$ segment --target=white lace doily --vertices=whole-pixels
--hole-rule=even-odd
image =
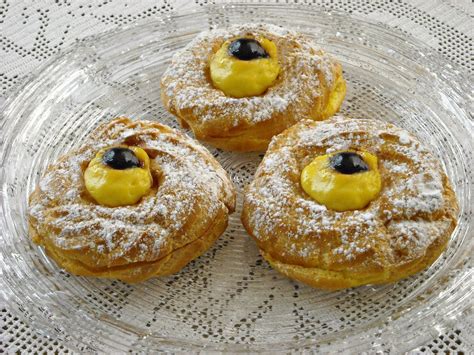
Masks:
[[[29,75],[44,61],[84,37],[136,23],[143,23],[157,18],[165,14],[176,13],[222,1],[213,0],[175,1],[169,0],[123,1],[113,0],[91,1],[51,0],[18,2],[11,0],[2,0],[0,4],[0,15],[1,31],[0,36],[2,65],[1,70],[0,105],[16,85],[27,80]],[[377,20],[411,34],[437,50],[450,60],[453,66],[471,75],[474,68],[473,58],[474,6],[470,0],[430,1],[396,1],[382,0],[370,2],[355,0],[338,1],[334,0],[282,0],[274,2],[313,4],[357,14],[368,18]],[[72,353],[68,345],[42,335],[0,303],[0,352],[43,352]],[[442,352],[474,352],[474,336],[473,331],[474,317],[472,312],[457,322],[456,326],[441,335],[435,335],[432,341],[412,351],[433,353]],[[439,334],[439,330],[434,330],[432,334]]]

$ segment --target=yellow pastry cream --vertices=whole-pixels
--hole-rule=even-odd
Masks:
[[[152,177],[150,171],[150,161],[146,152],[142,149],[138,147],[129,147],[121,146],[100,150],[90,162],[84,173],[85,186],[87,190],[97,203],[111,207],[130,205],[137,203],[150,189],[152,185]]]
[[[329,95],[328,102],[326,108],[319,114],[313,115],[321,117],[319,119],[325,119],[330,117],[334,115],[339,109],[345,96],[346,92],[346,83],[344,79],[341,74],[341,76],[336,77],[334,86]]]
[[[369,203],[377,197],[381,189],[381,178],[378,169],[378,164],[377,157],[367,152],[344,151],[316,157],[311,163],[304,168],[301,174],[301,186],[306,193],[319,203],[324,205],[329,209],[340,211],[345,211],[365,208]]]
[[[259,95],[263,94],[273,83],[278,76],[280,69],[278,59],[277,46],[271,41],[262,37],[256,38],[240,38],[224,42],[220,49],[212,56],[210,63],[210,73],[211,79],[215,87],[223,91],[226,95],[238,98]]]

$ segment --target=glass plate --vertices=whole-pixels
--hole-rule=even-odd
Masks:
[[[166,350],[269,351],[298,349],[341,350],[409,350],[431,339],[453,323],[472,303],[472,219],[473,148],[472,127],[465,109],[468,105],[469,80],[430,49],[402,32],[346,14],[313,7],[262,5],[215,5],[194,13],[164,17],[160,21],[86,39],[48,63],[7,101],[1,120],[1,198],[0,241],[2,278],[0,291],[10,306],[20,311],[24,320],[40,331],[60,339],[73,349],[85,351]],[[174,276],[156,279],[137,285],[128,285],[122,282],[72,276],[61,270],[28,238],[26,220],[27,198],[47,164],[73,147],[78,147],[90,131],[99,124],[119,115],[160,121],[176,127],[175,119],[162,107],[159,97],[160,78],[173,53],[187,43],[200,31],[216,26],[258,21],[287,26],[309,34],[325,49],[341,60],[348,83],[348,93],[342,111],[349,116],[376,118],[391,121],[415,133],[430,146],[443,163],[459,198],[463,213],[447,250],[428,270],[394,284],[375,287],[368,286],[337,292],[319,291],[289,280],[270,268],[259,255],[253,242],[246,234],[239,220],[243,188],[250,180],[261,158],[260,154],[239,154],[210,149],[232,177],[239,191],[237,212],[232,215],[227,231],[209,251]]]

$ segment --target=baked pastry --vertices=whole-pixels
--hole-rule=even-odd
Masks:
[[[235,190],[226,173],[208,151],[193,140],[165,125],[148,121],[133,121],[126,118],[118,118],[97,128],[82,147],[63,156],[56,162],[50,165],[29,200],[29,230],[34,242],[45,247],[46,252],[62,267],[73,274],[119,279],[131,283],[142,281],[152,277],[175,273],[193,259],[204,253],[225,230],[229,215],[235,208]]]
[[[161,84],[161,100],[170,112],[176,116],[183,127],[190,127],[198,139],[225,150],[244,151],[264,150],[273,136],[303,119],[321,120],[333,115],[341,106],[346,90],[341,65],[334,59],[322,51],[308,36],[275,26],[246,24],[230,26],[226,29],[217,29],[202,33],[174,56],[171,64],[162,77]]]
[[[288,129],[273,139],[256,173],[255,178],[246,190],[243,207],[242,221],[247,231],[255,240],[264,258],[277,270],[287,276],[318,288],[334,290],[367,284],[389,283],[409,276],[427,267],[435,261],[446,247],[451,234],[457,223],[458,207],[456,197],[439,161],[415,137],[404,130],[386,122],[366,119],[351,119],[337,116],[323,122],[303,121]]]

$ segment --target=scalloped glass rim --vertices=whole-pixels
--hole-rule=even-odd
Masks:
[[[1,240],[2,296],[10,306],[19,310],[26,321],[45,333],[59,338],[77,349],[122,349],[130,338],[138,349],[200,349],[229,351],[295,349],[317,347],[321,350],[359,350],[412,349],[452,324],[463,312],[467,312],[472,304],[472,226],[472,198],[473,172],[469,170],[473,163],[472,123],[465,109],[470,101],[469,75],[451,65],[435,51],[402,32],[379,23],[356,16],[312,6],[283,6],[264,4],[240,4],[234,4],[208,6],[202,11],[162,17],[160,21],[90,37],[44,64],[30,79],[16,90],[5,103],[0,124],[3,135],[0,147],[2,166],[0,177],[2,200],[0,226]],[[375,77],[379,66],[390,71],[394,62],[399,65],[400,85],[416,94],[422,89],[431,90],[432,94],[423,98],[436,101],[439,112],[446,120],[442,124],[451,138],[453,152],[461,153],[461,166],[444,165],[454,184],[461,203],[460,224],[454,233],[450,248],[454,248],[453,252],[437,261],[430,269],[437,269],[432,274],[426,272],[427,278],[408,299],[390,312],[386,319],[379,319],[356,329],[337,332],[319,339],[306,338],[293,341],[241,344],[194,341],[185,337],[162,336],[145,332],[141,329],[91,309],[72,315],[70,323],[61,324],[57,323],[53,305],[61,294],[61,290],[41,295],[25,295],[19,285],[13,283],[12,278],[32,282],[19,267],[25,258],[8,244],[13,236],[24,233],[24,226],[18,225],[17,220],[25,220],[24,216],[18,215],[10,189],[8,171],[17,154],[13,149],[18,133],[33,127],[21,105],[26,106],[53,73],[56,65],[64,65],[66,59],[74,59],[80,50],[87,51],[88,46],[100,52],[99,46],[136,33],[188,37],[194,33],[179,29],[177,25],[204,19],[211,25],[241,21],[244,9],[250,18],[264,18],[268,22],[289,24],[303,31],[313,31],[331,36],[318,38],[319,43],[332,49],[331,54],[343,56],[348,66],[358,64],[362,57],[354,59],[343,55],[346,41],[360,42],[367,54],[367,61],[360,65]],[[87,329],[79,329],[77,334],[69,332],[76,321],[96,322],[94,331],[105,334],[100,339],[86,340],[91,331]],[[419,72],[420,78],[416,88],[409,85],[413,80],[407,71],[410,64],[414,73]],[[45,258],[37,261],[36,268],[54,268]],[[380,58],[381,43],[390,43],[389,49],[384,58]],[[38,176],[28,175],[26,190],[31,189]],[[46,168],[39,160],[42,154],[37,154],[30,164],[38,164],[40,170]],[[24,211],[27,196],[21,196],[20,211]],[[23,247],[34,253],[40,250],[31,244]],[[464,180],[457,181],[457,172],[464,170]],[[439,156],[444,148],[434,145],[434,150]],[[343,295],[357,294],[357,290],[346,290]],[[167,41],[169,37],[164,36],[154,41]],[[371,56],[382,62],[371,62]],[[89,62],[94,64],[94,52]]]

